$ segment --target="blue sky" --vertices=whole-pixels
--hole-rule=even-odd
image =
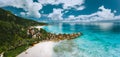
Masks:
[[[92,21],[107,20],[113,20],[120,19],[120,0],[0,0],[0,7],[4,9],[9,10],[16,15],[19,16],[26,18],[28,18],[39,21],[56,21],[60,20],[59,21],[71,22],[75,21],[73,22],[88,22]]]

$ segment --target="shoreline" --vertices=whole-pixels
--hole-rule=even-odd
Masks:
[[[44,42],[40,42],[31,47],[29,47],[29,48],[18,55],[16,56],[19,57],[52,57],[53,53],[53,47],[54,47],[56,42],[52,41],[42,41]]]
[[[37,38],[38,37],[34,38],[37,39],[36,41],[32,43],[32,45],[27,48],[29,49],[27,49],[18,55],[16,56],[19,57],[38,57],[36,56],[41,57],[39,56],[44,57],[52,57],[52,54],[49,54],[49,55],[46,53],[47,56],[44,56],[45,54],[44,55],[41,53],[47,52],[49,51],[50,49],[52,51],[53,51],[53,48],[55,44],[56,43],[63,40],[70,40],[78,37],[82,35],[82,33],[78,32],[79,33],[65,34],[56,34],[45,31],[47,30],[42,29],[43,27],[44,26],[40,27],[41,26],[37,27],[38,26],[34,27],[31,28],[35,28],[39,28],[40,33],[39,31],[40,35],[38,33],[39,37]],[[42,54],[40,56],[36,53]],[[47,49],[49,49],[49,50],[46,50]],[[45,48],[46,48],[45,50],[44,48]],[[34,55],[31,55],[32,54]]]
[[[41,28],[44,26],[40,27],[40,30],[37,30],[37,33],[41,33],[37,35],[39,37],[32,38],[28,38],[24,39],[25,41],[26,42],[22,45],[21,43],[22,46],[20,46],[8,51],[7,54],[5,51],[5,56],[13,56],[11,57],[16,56],[17,56],[22,53],[26,50],[28,50],[28,49],[33,47],[40,43],[46,42],[50,42],[50,41],[55,43],[63,40],[68,40],[76,38],[82,35],[83,34],[79,32],[79,33],[65,34],[57,34],[48,32],[45,30]],[[13,53],[16,52],[18,53]],[[34,26],[34,28],[35,28],[35,27]],[[33,28],[33,30],[34,30],[34,29]],[[28,36],[29,36],[29,35],[28,34]],[[43,47],[44,47],[44,46],[43,45]],[[39,48],[38,47],[38,49],[39,49]]]
[[[70,38],[70,39],[65,39],[63,38],[63,39],[55,40],[55,39],[52,39],[52,40],[43,40],[43,41],[40,41],[34,44],[33,45],[28,47],[29,48],[24,51],[23,52],[17,55],[17,57],[54,57],[52,56],[54,52],[53,52],[54,50],[53,49],[56,43],[60,42],[60,41],[63,41],[63,40],[71,40],[71,39],[74,39],[74,38]],[[77,38],[78,36],[76,37],[75,38]],[[68,34],[69,35],[69,34]],[[80,36],[80,35],[79,36]],[[46,50],[47,49],[47,50]],[[48,54],[49,53],[49,54]]]

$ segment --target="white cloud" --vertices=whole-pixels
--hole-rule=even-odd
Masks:
[[[42,5],[39,3],[34,2],[32,5],[29,5],[27,12],[28,10],[27,15],[28,16],[39,18],[41,17],[41,14],[39,12],[40,9],[42,9]]]
[[[54,20],[62,20],[64,18],[62,17],[63,15],[62,11],[65,9],[69,9],[73,8],[77,10],[83,10],[85,7],[81,5],[84,3],[84,0],[38,0],[40,4],[41,2],[42,5],[49,4],[55,5],[62,4],[63,4],[63,9],[53,9],[53,13],[51,13],[47,16],[50,18]],[[68,12],[67,10],[66,12]],[[65,13],[65,12],[64,11],[64,13]]]
[[[85,7],[81,6],[84,2],[84,0],[38,0],[40,3],[44,5],[45,4],[50,4],[54,5],[63,4],[63,8],[66,9],[75,8],[75,9],[79,8],[80,9],[85,9],[83,8]],[[79,7],[76,7],[77,6]]]
[[[120,19],[120,15],[116,16],[113,18],[117,19]]]
[[[38,0],[38,2],[33,2],[33,0],[4,0],[6,1],[0,0],[0,7],[10,6],[18,8],[24,8],[22,9],[26,11],[23,13],[24,12],[19,13],[28,17],[32,17],[39,18],[41,17],[41,15],[39,11],[40,10],[42,9],[42,5],[50,4],[54,5],[63,4],[63,9],[69,9],[73,8],[77,10],[83,10],[85,7],[81,5],[84,3],[84,0]],[[60,16],[58,17],[61,18]],[[61,15],[63,14],[59,14]]]
[[[100,9],[96,12],[89,15],[82,15],[76,16],[72,15],[68,16],[69,17],[65,19],[64,17],[64,20],[62,16],[63,16],[62,10],[63,12],[63,9],[54,9],[53,13],[49,14],[49,16],[47,16],[54,20],[61,20],[65,22],[88,22],[93,21],[106,20],[110,20],[119,19],[120,17],[120,16],[115,16],[115,12],[112,12],[111,9],[107,9],[103,7],[105,6],[102,6],[97,9]]]
[[[63,9],[53,9],[53,13],[51,13],[47,16],[50,18],[54,20],[62,20],[63,18],[62,19],[63,14],[62,13]]]
[[[99,7],[100,10],[103,10],[98,12],[95,14],[104,19],[113,19],[114,17],[114,13],[111,12],[111,9],[105,9],[104,6]]]
[[[74,21],[81,22],[79,21],[86,22],[94,21],[105,20],[110,20],[119,19],[120,17],[120,16],[115,16],[114,12],[111,12],[111,9],[107,9],[103,7],[105,6],[101,6],[100,8],[99,6],[99,11],[98,11],[95,13],[93,13],[89,15],[81,15],[77,16],[72,19],[70,18],[72,17],[66,18],[68,19],[64,21],[72,21],[70,20]]]
[[[70,15],[69,17],[70,19],[74,19],[76,17],[74,15]]]
[[[81,6],[84,2],[84,0],[60,0],[60,2],[64,4],[63,7],[65,9],[69,8],[73,8],[77,6]]]
[[[81,7],[76,7],[77,10],[82,10],[86,7],[84,6],[79,6]]]
[[[6,1],[0,0],[0,7],[11,6],[18,8],[22,8],[26,11],[25,13],[24,11],[24,15],[30,16],[28,17],[33,17],[40,18],[41,16],[41,14],[39,12],[40,9],[42,9],[42,5],[40,3],[34,2],[32,1],[34,0],[4,0]],[[23,12],[21,13],[22,15],[23,13]]]
[[[18,8],[24,8],[22,9],[26,11],[24,12],[19,13],[23,16],[25,16],[39,18],[41,17],[41,13],[38,11],[41,10],[43,5],[50,4],[54,5],[63,4],[63,9],[54,9],[52,10],[54,11],[46,16],[54,20],[58,20],[69,21],[77,21],[75,22],[83,21],[87,22],[91,21],[106,20],[120,19],[120,14],[119,16],[115,16],[116,11],[117,12],[116,10],[112,12],[111,9],[108,9],[104,8],[104,6],[99,7],[99,11],[98,11],[95,13],[93,13],[89,15],[81,15],[77,16],[71,15],[67,18],[64,20],[62,16],[63,16],[63,14],[68,12],[69,10],[69,9],[73,8],[77,10],[82,10],[86,7],[81,4],[85,4],[84,3],[85,0],[38,0],[38,2],[33,2],[33,0],[4,0],[6,1],[0,0],[0,7],[11,6]],[[65,10],[66,10],[65,12],[61,12]]]

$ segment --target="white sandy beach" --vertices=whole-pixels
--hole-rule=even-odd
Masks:
[[[48,42],[41,42],[30,48],[18,55],[17,57],[54,57],[52,56],[53,54],[53,48],[55,44],[54,42],[50,41]]]

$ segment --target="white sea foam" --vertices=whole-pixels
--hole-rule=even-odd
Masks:
[[[52,56],[53,54],[53,48],[55,44],[54,42],[50,41],[48,42],[41,42],[30,48],[17,56],[18,57],[54,57]]]

